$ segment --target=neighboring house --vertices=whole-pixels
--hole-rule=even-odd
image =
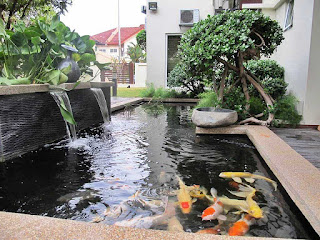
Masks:
[[[118,28],[115,28],[89,37],[96,42],[95,51],[97,56],[97,60],[104,63],[107,62],[111,62],[111,58],[118,58],[119,54],[119,41]],[[121,40],[121,56],[128,59],[127,50],[131,43],[136,44],[136,36],[140,31],[144,29],[144,25],[143,24],[138,27],[122,27],[120,32]]]
[[[233,4],[239,4],[241,8],[256,9],[260,9],[265,14],[278,21],[285,30],[284,35],[285,39],[272,58],[278,61],[285,69],[285,79],[289,84],[288,90],[294,94],[299,100],[298,110],[303,116],[303,124],[310,125],[320,125],[320,68],[319,64],[320,60],[320,14],[315,14],[320,12],[320,0],[245,0],[203,0],[199,1],[193,0],[164,0],[152,1],[148,0],[146,8],[147,19],[146,22],[147,44],[147,83],[153,83],[155,87],[167,87],[167,76],[173,68],[178,60],[175,56],[181,35],[192,27],[192,24],[183,24],[183,19],[192,23],[206,18],[208,14],[212,15],[224,9],[233,8]]]

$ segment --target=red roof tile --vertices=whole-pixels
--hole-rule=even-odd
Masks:
[[[118,45],[118,33],[114,34],[114,35],[112,38],[111,36],[113,32],[117,31],[116,27],[112,29],[95,35],[94,35],[90,37],[90,39],[95,40],[98,44],[117,45]],[[121,28],[121,44],[122,44],[128,39],[139,32],[144,29],[144,24],[142,24],[138,27],[125,27]]]

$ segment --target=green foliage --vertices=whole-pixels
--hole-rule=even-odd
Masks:
[[[269,94],[275,99],[276,99],[282,96],[286,93],[286,89],[288,85],[284,80],[284,68],[279,65],[276,61],[272,60],[250,60],[245,65],[247,69],[259,79],[264,87],[264,90]],[[251,95],[258,96],[258,92],[251,87],[250,92]]]
[[[72,4],[72,0],[2,0],[0,4],[0,18],[3,17],[7,29],[11,29],[11,24],[16,22],[18,20],[28,20],[33,17],[40,16],[47,16],[51,15],[51,17],[56,13],[60,14],[65,12],[68,6]]]
[[[146,52],[146,32],[147,31],[143,30],[139,32],[136,37],[137,43],[140,48],[145,52]]]
[[[194,76],[187,71],[187,67],[183,62],[179,62],[169,74],[168,78],[167,83],[169,87],[181,87],[187,92],[194,96],[196,96],[204,91],[205,83],[202,78],[197,77],[199,76]]]
[[[204,92],[200,94],[199,95],[200,100],[196,106],[196,108],[214,107],[218,107],[220,105],[220,101],[219,101],[218,97],[215,92],[209,91],[208,92]]]
[[[131,46],[128,46],[128,50],[127,53],[129,56],[132,62],[137,63],[141,62],[145,62],[146,60],[146,56],[144,52],[140,47],[139,45],[132,43],[131,42]]]
[[[142,97],[146,97],[156,99],[175,98],[188,98],[192,97],[189,93],[188,95],[185,91],[177,92],[176,90],[172,89],[157,88],[156,90],[152,84],[142,91],[140,96]]]
[[[241,51],[247,60],[253,59],[260,55],[265,56],[269,56],[272,54],[283,39],[283,34],[280,25],[275,21],[259,12],[247,10],[240,11],[225,11],[224,13],[208,17],[198,23],[182,36],[179,48],[179,56],[181,60],[184,72],[187,76],[185,81],[195,81],[195,85],[204,85],[210,81],[220,80],[216,76],[216,70],[221,68],[217,60],[218,58],[226,60],[229,63],[237,67],[237,59]],[[263,39],[264,45],[262,41],[259,36]]]
[[[302,116],[298,114],[298,113],[295,107],[297,103],[297,99],[292,95],[286,95],[278,99],[275,105],[275,119],[276,119],[273,123],[274,126],[280,127],[286,124],[294,126],[298,125],[302,119]]]
[[[23,21],[17,21],[13,26],[15,30],[5,30],[4,22],[0,18],[0,66],[3,70],[0,76],[1,77],[11,81],[9,84],[15,84],[20,82],[16,79],[28,79],[34,83],[42,83],[59,84],[67,81],[66,74],[67,69],[61,70],[57,70],[57,65],[67,56],[67,50],[60,46],[63,44],[72,46],[78,50],[77,56],[73,56],[78,60],[78,64],[82,73],[88,72],[90,63],[95,60],[95,55],[93,49],[95,42],[89,39],[89,36],[81,36],[77,33],[71,30],[60,21],[57,15],[49,21],[44,18],[40,18],[28,27]],[[8,85],[8,81],[2,81],[0,84]]]

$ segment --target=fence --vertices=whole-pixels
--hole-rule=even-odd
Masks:
[[[117,76],[117,83],[122,84],[134,84],[134,63],[130,62],[132,63],[129,63],[121,64],[123,66],[119,66],[120,64],[115,64],[118,65],[114,67],[113,70],[105,70],[101,71],[101,81],[104,82],[107,80],[108,81],[112,81],[113,73],[117,71],[115,70],[119,68],[117,67],[120,67],[121,70],[119,76]]]

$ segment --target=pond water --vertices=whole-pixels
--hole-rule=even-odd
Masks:
[[[8,162],[0,164],[0,211],[26,213],[61,218],[121,225],[133,224],[132,219],[140,219],[163,214],[167,203],[177,202],[176,191],[179,187],[177,176],[188,186],[199,185],[209,190],[212,187],[216,188],[219,196],[225,195],[231,198],[237,198],[226,190],[234,190],[227,179],[219,178],[219,173],[225,171],[249,172],[275,179],[266,168],[258,153],[249,140],[243,136],[196,136],[194,127],[190,121],[190,106],[176,105],[151,105],[145,104],[113,115],[111,124],[97,126],[79,133],[79,138],[74,142],[70,143],[66,140],[45,146],[40,149]],[[262,180],[257,180],[251,185],[260,190],[254,199],[264,211],[265,217],[256,221],[251,227],[247,235],[251,236],[297,238],[309,238],[304,222],[297,221],[300,215],[292,204],[285,201],[281,191],[274,191],[272,185]],[[218,225],[218,221],[202,221],[200,213],[210,205],[207,200],[199,199],[193,205],[192,211],[188,214],[183,214],[177,206],[175,210],[176,218],[186,232],[195,232]],[[226,221],[221,226],[221,234],[225,234],[229,227],[242,216],[229,212]],[[168,222],[156,223],[150,228],[167,230]]]

